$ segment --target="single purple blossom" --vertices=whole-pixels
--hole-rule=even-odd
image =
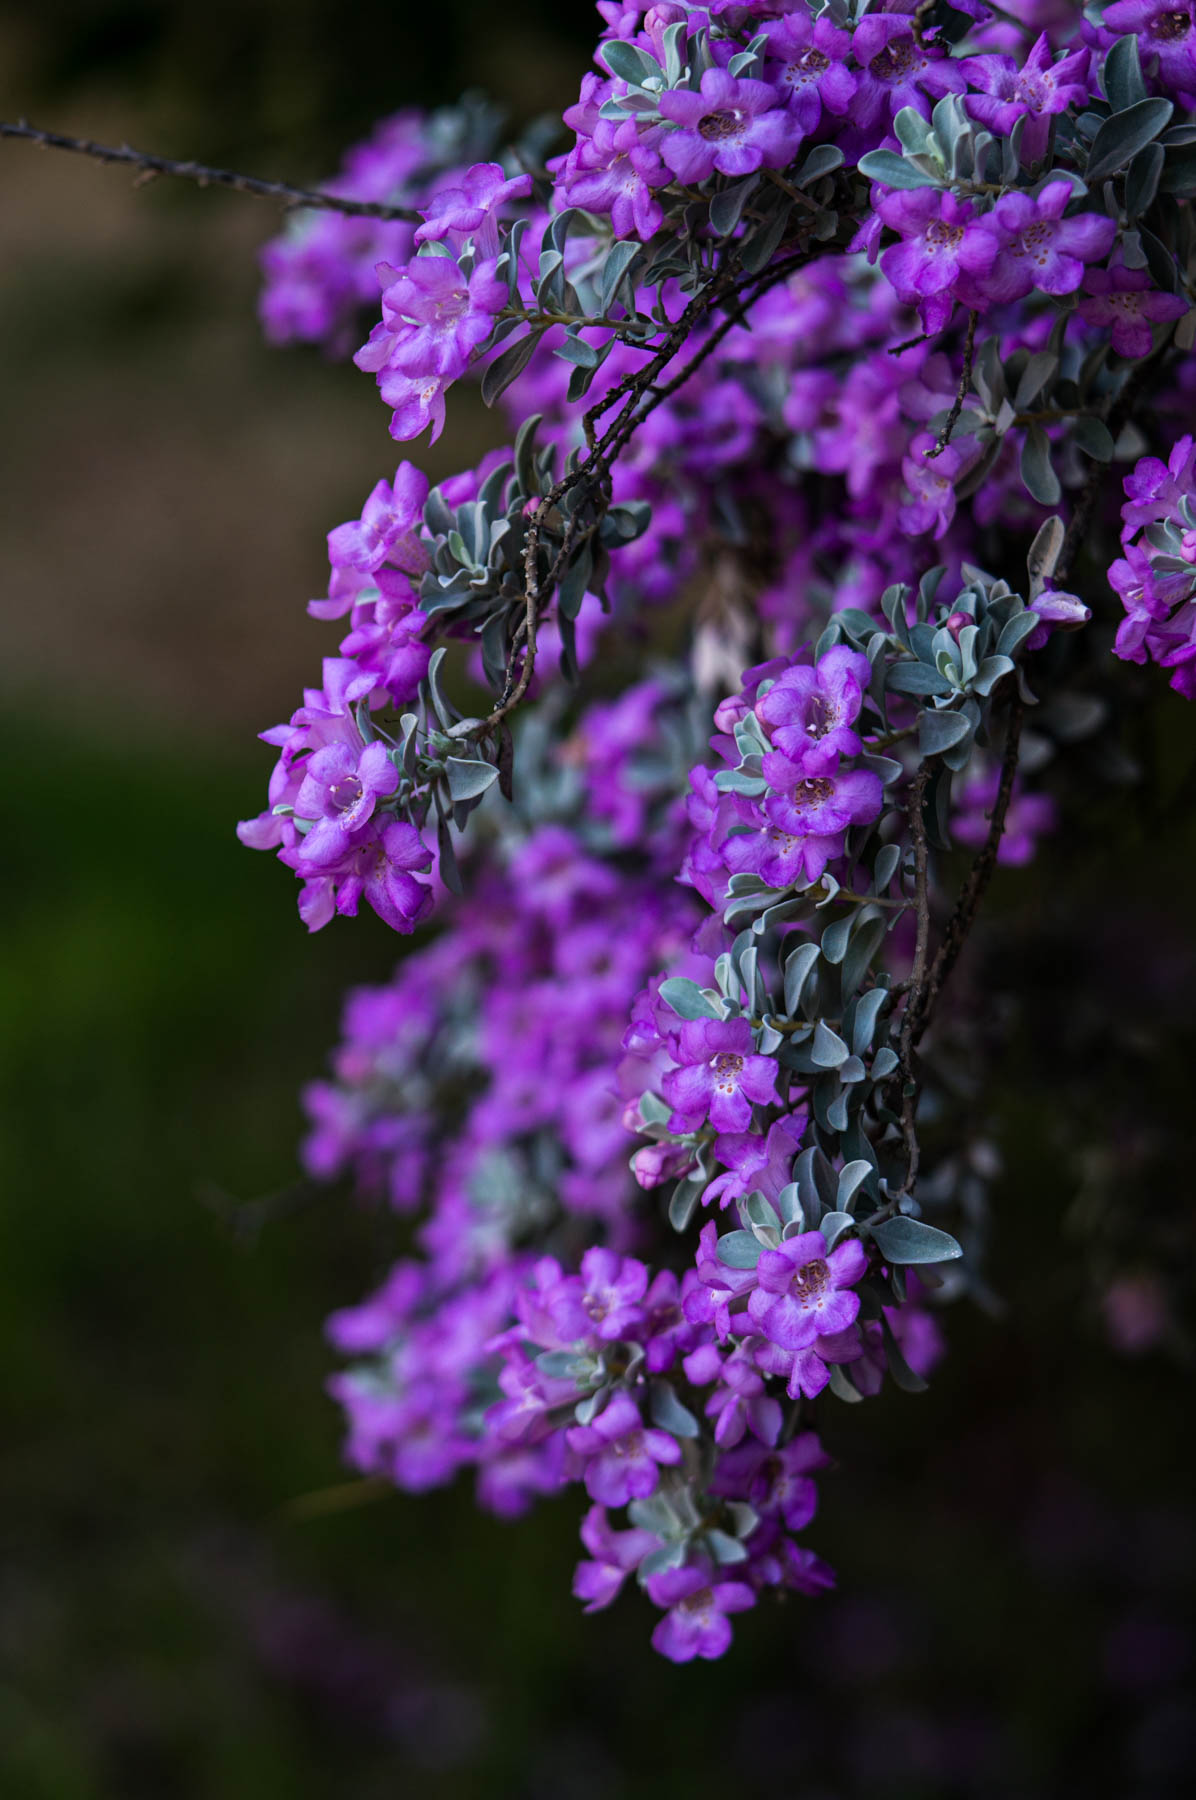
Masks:
[[[433,376],[452,381],[465,372],[471,354],[490,334],[495,316],[507,302],[507,285],[495,279],[493,261],[481,262],[467,278],[452,258],[421,254],[403,269],[381,269],[383,322],[391,336],[384,365],[377,364],[375,351],[367,361],[363,350],[354,358],[360,368],[386,367],[415,380]]]
[[[467,170],[459,185],[442,189],[422,208],[424,223],[415,229],[414,238],[416,244],[447,239],[456,252],[472,239],[479,260],[497,257],[499,250],[497,216],[499,209],[511,199],[528,197],[532,188],[532,176],[526,172],[508,178],[499,164],[474,164]]]
[[[565,197],[568,203],[592,212],[609,214],[615,235],[620,238],[637,236],[646,241],[660,229],[664,214],[653,190],[667,185],[672,176],[650,141],[643,136],[633,118],[620,122],[599,118],[592,136],[581,141],[565,172]]]
[[[428,490],[427,476],[408,462],[401,462],[392,485],[380,480],[368,498],[359,519],[339,526],[328,534],[329,559],[334,568],[345,566],[370,574],[388,562],[408,575],[419,576],[429,567],[428,552],[418,536],[423,520],[423,510]]]
[[[861,128],[868,129],[896,115],[903,107],[910,106],[929,119],[933,102],[946,93],[963,91],[967,82],[961,66],[938,46],[916,41],[909,17],[872,13],[859,20],[853,35],[853,52],[860,66],[857,92],[852,103],[851,116]]]
[[[701,1230],[695,1260],[697,1283],[689,1287],[683,1296],[683,1308],[687,1317],[694,1325],[713,1325],[721,1341],[730,1335],[730,1301],[750,1292],[756,1285],[755,1270],[733,1270],[719,1260],[717,1253],[718,1231],[712,1219]],[[692,1356],[685,1359],[685,1368],[690,1380],[699,1386],[716,1379],[721,1365],[717,1357],[711,1367],[704,1350],[700,1349],[692,1354],[705,1359],[691,1372]]]
[[[825,836],[843,831],[850,824],[870,822],[880,814],[884,787],[878,775],[867,769],[808,776],[800,765],[777,750],[763,756],[763,771],[772,791],[763,808],[770,822],[797,835]]]
[[[1103,12],[1102,24],[1108,31],[1138,36],[1140,58],[1144,68],[1155,68],[1164,85],[1186,95],[1196,94],[1196,7],[1191,0],[1117,0]]]
[[[784,1379],[790,1399],[815,1398],[829,1383],[831,1366],[854,1362],[862,1355],[859,1328],[853,1325],[841,1331],[819,1334],[807,1347],[791,1352],[768,1340],[755,1340],[754,1358],[761,1370]]]
[[[301,898],[300,911],[310,931],[321,928],[337,912],[354,917],[363,896],[378,915],[395,930],[408,934],[432,906],[431,889],[415,875],[430,868],[431,854],[412,825],[392,820],[378,829],[372,819],[349,839],[342,838],[343,848],[337,856],[335,835],[340,828],[326,820],[327,831],[318,826],[291,849],[283,848],[279,857],[307,882],[312,891]],[[319,861],[309,854],[309,841],[319,831],[318,850],[322,853]]]
[[[707,179],[716,172],[733,177],[747,175],[762,167],[781,168],[792,159],[801,141],[801,130],[795,118],[781,105],[777,90],[763,81],[733,78],[726,70],[711,67],[702,74],[700,92],[673,89],[660,95],[661,116],[679,126],[662,140],[660,156],[681,182],[692,185]]]
[[[584,1612],[592,1613],[609,1606],[617,1596],[627,1576],[660,1542],[651,1532],[640,1529],[617,1531],[611,1529],[605,1510],[596,1504],[588,1512],[579,1529],[582,1541],[594,1560],[579,1562],[575,1571],[572,1590],[575,1597],[586,1601]]]
[[[1128,532],[1136,532],[1145,524],[1161,521],[1177,510],[1180,502],[1186,495],[1196,495],[1196,444],[1190,434],[1180,438],[1173,447],[1165,464],[1157,457],[1147,456],[1140,459],[1123,481],[1127,500],[1122,510],[1123,524]]]
[[[849,1237],[828,1253],[822,1232],[812,1231],[783,1242],[777,1250],[763,1250],[756,1270],[758,1285],[749,1300],[749,1311],[763,1333],[785,1351],[805,1350],[819,1334],[831,1335],[844,1330],[856,1320],[860,1303],[858,1295],[848,1291],[863,1275],[868,1260],[860,1240]]]
[[[766,71],[770,82],[783,98],[805,137],[817,129],[824,109],[840,118],[848,112],[857,87],[857,79],[845,66],[851,51],[851,34],[835,27],[825,16],[814,21],[798,11],[764,24]]]
[[[989,271],[957,284],[956,294],[965,305],[1005,303],[1020,299],[1036,289],[1055,295],[1071,293],[1080,286],[1086,265],[1106,257],[1118,232],[1115,222],[1102,213],[1082,212],[1068,219],[1063,216],[1072,198],[1071,183],[1064,181],[1050,182],[1036,198],[1022,192],[1002,195],[992,210],[979,221],[979,228],[994,237],[998,253]]]
[[[721,1361],[715,1389],[705,1408],[706,1416],[714,1421],[714,1439],[719,1448],[728,1449],[740,1443],[748,1431],[764,1445],[776,1444],[783,1422],[783,1412],[778,1400],[766,1392],[763,1378],[751,1355],[750,1339]],[[696,1385],[705,1385],[696,1377],[705,1371],[691,1357],[686,1359],[686,1373]]]
[[[1147,273],[1118,264],[1109,269],[1089,269],[1083,283],[1084,298],[1079,303],[1078,312],[1087,323],[1110,328],[1113,351],[1127,358],[1136,359],[1147,356],[1152,348],[1154,324],[1178,320],[1189,311],[1189,302],[1180,296],[1154,289]]]
[[[720,1455],[711,1484],[711,1491],[720,1496],[747,1500],[758,1512],[779,1515],[790,1531],[801,1531],[814,1517],[817,1505],[817,1490],[811,1474],[830,1466],[831,1458],[825,1454],[815,1433],[804,1430],[779,1449],[758,1442],[744,1443]]]
[[[903,241],[882,252],[880,266],[901,298],[910,304],[949,293],[963,277],[983,277],[990,271],[997,255],[997,242],[976,217],[971,201],[958,199],[952,192],[926,188],[888,193],[877,203],[876,212],[884,223],[900,233]]]
[[[773,743],[799,768],[814,777],[834,770],[841,755],[858,755],[862,744],[853,726],[873,673],[867,657],[840,645],[832,647],[815,665],[790,667],[756,703],[756,714],[769,729]]]
[[[315,752],[304,765],[304,777],[294,806],[300,818],[334,823],[334,832],[329,834],[326,825],[316,824],[303,845],[306,859],[321,862],[327,860],[320,834],[327,836],[333,856],[343,853],[344,837],[371,818],[378,800],[393,794],[399,783],[399,773],[384,742],[376,739],[357,754],[348,744],[336,743]]]
[[[1056,61],[1047,34],[1043,32],[1020,64],[1011,57],[993,54],[966,59],[962,66],[970,84],[983,91],[966,95],[965,105],[972,116],[998,134],[1008,136],[1019,118],[1026,118],[1021,145],[1022,160],[1029,165],[1040,161],[1048,149],[1051,116],[1087,103],[1089,50],[1080,49]]]
[[[729,1648],[733,1634],[727,1614],[751,1609],[756,1597],[746,1582],[717,1580],[709,1566],[690,1566],[659,1572],[646,1580],[647,1593],[657,1606],[669,1609],[652,1634],[652,1647],[675,1663],[687,1662],[696,1658],[717,1659]]]
[[[763,817],[759,809],[736,797],[740,817],[751,829],[737,831],[725,839],[719,849],[719,855],[731,873],[748,872],[756,874],[770,887],[781,889],[798,882],[811,883],[819,878],[829,862],[843,853],[842,832],[820,833],[797,831]]]
[[[899,508],[898,519],[901,530],[912,537],[928,531],[937,539],[946,532],[954,517],[956,508],[956,484],[981,454],[973,438],[960,438],[938,451],[937,440],[929,433],[918,433],[911,442],[909,453],[902,461],[902,478],[911,498]]]
[[[626,1392],[616,1392],[592,1424],[570,1428],[567,1433],[568,1446],[585,1460],[584,1481],[591,1498],[606,1507],[621,1507],[634,1498],[644,1498],[655,1490],[659,1477],[659,1465],[677,1465],[683,1452],[675,1439],[662,1430],[644,1427],[636,1404]]]
[[[702,1203],[709,1204],[716,1198],[723,1209],[733,1200],[758,1190],[771,1202],[791,1180],[793,1163],[808,1123],[808,1113],[803,1109],[772,1124],[766,1137],[753,1133],[722,1134],[715,1140],[714,1154],[729,1172],[713,1180],[703,1192]]]
[[[663,1079],[662,1092],[674,1111],[668,1128],[679,1133],[694,1130],[708,1117],[717,1131],[745,1131],[751,1123],[752,1104],[779,1104],[776,1082],[779,1068],[775,1059],[753,1053],[753,1029],[746,1018],[721,1021],[702,1019],[685,1021],[681,1029],[678,1053],[683,1066],[670,1071]]]

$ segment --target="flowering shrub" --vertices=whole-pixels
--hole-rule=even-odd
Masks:
[[[387,984],[351,995],[330,1078],[308,1089],[307,1168],[319,1181],[342,1176],[408,1220],[409,1250],[371,1297],[330,1320],[352,1464],[415,1491],[475,1468],[480,1503],[505,1516],[576,1485],[584,1550],[573,1587],[588,1612],[609,1606],[631,1576],[659,1613],[651,1643],[674,1662],[723,1655],[738,1615],[775,1589],[815,1595],[835,1578],[810,1545],[829,1404],[922,1387],[942,1352],[942,1303],[984,1289],[985,1191],[1000,1165],[983,1110],[983,1035],[950,981],[996,864],[1024,864],[1063,814],[1068,775],[1110,707],[1138,701],[1114,659],[1163,664],[1180,696],[1196,697],[1196,460],[1182,426],[1195,386],[1196,8],[1188,1],[712,0],[705,6],[603,2],[597,54],[554,146],[539,131],[505,151],[485,107],[391,119],[264,256],[266,331],[357,353],[402,444],[443,431],[453,384],[474,379],[505,422],[481,464],[434,487],[405,459],[328,538],[329,589],[309,610],[345,633],[289,721],[262,734],[278,753],[264,810],[239,832],[293,870],[309,930],[368,905],[399,934],[434,923]],[[1117,543],[1114,463],[1131,464]]]

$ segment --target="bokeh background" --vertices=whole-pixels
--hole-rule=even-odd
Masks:
[[[300,1084],[321,1069],[346,985],[384,975],[396,942],[371,916],[308,939],[283,871],[237,847],[231,822],[256,810],[270,755],[252,734],[286,714],[333,639],[303,612],[324,578],[323,539],[396,460],[371,380],[313,353],[268,351],[255,327],[256,252],[279,221],[268,203],[160,183],[138,190],[124,172],[0,143],[0,515],[3,981],[0,990],[0,1792],[9,1800],[363,1800],[404,1794],[570,1800],[1106,1796],[1166,1800],[1196,1769],[1192,1699],[1191,1343],[1180,1310],[1191,1276],[1192,869],[1190,709],[1159,693],[1158,738],[1127,745],[1150,782],[1095,788],[1069,839],[1002,881],[977,994],[1005,1035],[991,1107],[1006,1136],[991,1278],[1001,1309],[951,1317],[952,1352],[929,1394],[829,1413],[825,1437],[840,1461],[809,1540],[840,1568],[839,1594],[753,1614],[725,1664],[676,1670],[649,1652],[650,1610],[633,1601],[586,1621],[568,1594],[577,1520],[573,1496],[512,1527],[476,1514],[467,1489],[412,1500],[346,1483],[319,1324],[380,1273],[385,1225],[347,1199],[296,1188]],[[594,33],[589,5],[207,0],[202,6],[55,0],[0,7],[0,111],[60,128],[300,181],[318,180],[381,113],[485,84],[521,119],[571,100]],[[435,476],[474,458],[489,427],[467,401],[425,464]]]

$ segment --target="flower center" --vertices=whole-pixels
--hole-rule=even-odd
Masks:
[[[812,47],[806,47],[786,66],[785,77],[792,86],[807,85],[816,80],[829,66],[829,58],[823,53]]]
[[[1161,13],[1154,22],[1153,34],[1164,41],[1176,41],[1188,35],[1191,29],[1191,17],[1186,11],[1177,9],[1173,11]]]
[[[835,710],[824,695],[815,694],[810,697],[807,708],[807,723],[805,729],[806,735],[812,738],[820,738],[830,730],[834,720]]]
[[[1054,236],[1054,222],[1039,220],[1029,225],[1021,234],[1019,238],[1011,248],[1014,255],[1033,256],[1041,263],[1046,262],[1046,254]]]
[[[961,240],[964,234],[962,226],[950,226],[940,219],[930,222],[925,234],[925,243],[933,249],[953,249]]]
[[[831,799],[834,791],[834,783],[828,777],[802,780],[795,789],[795,797],[799,803],[803,802],[812,806],[821,806]]]
[[[329,796],[334,806],[339,810],[349,810],[363,798],[363,787],[359,778],[347,777],[330,785]]]
[[[890,82],[898,81],[911,75],[918,66],[918,59],[911,39],[903,39],[891,44],[870,61],[869,69],[878,80]]]
[[[829,1278],[828,1264],[820,1259],[798,1268],[791,1280],[791,1290],[795,1297],[802,1301],[809,1301],[817,1298],[826,1288]]]
[[[641,1457],[643,1453],[643,1431],[634,1430],[624,1436],[615,1440],[610,1446],[616,1456],[632,1458]]]
[[[683,1599],[679,1604],[678,1610],[688,1615],[694,1615],[703,1621],[709,1619],[713,1606],[713,1596],[711,1588],[705,1588]]]
[[[739,113],[729,110],[720,110],[704,116],[699,122],[697,129],[701,137],[709,141],[717,141],[731,137],[740,131],[742,122]]]
[[[720,1053],[713,1058],[712,1066],[715,1076],[722,1081],[728,1081],[739,1074],[744,1064],[744,1058],[740,1055],[732,1053]]]

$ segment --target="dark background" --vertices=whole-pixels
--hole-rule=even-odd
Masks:
[[[3,982],[0,1252],[0,1790],[7,1800],[373,1800],[373,1796],[694,1797],[1170,1796],[1196,1761],[1188,1624],[1196,1545],[1188,1508],[1191,1358],[1168,1283],[1190,1276],[1191,828],[1181,831],[1192,711],[1157,687],[1163,795],[1095,788],[1074,835],[999,881],[984,1006],[1007,1033],[992,1103],[1008,1144],[991,1271],[1003,1313],[959,1309],[947,1322],[953,1349],[928,1395],[828,1411],[825,1437],[839,1459],[809,1538],[841,1571],[837,1596],[758,1609],[724,1664],[676,1670],[648,1651],[651,1610],[635,1600],[588,1621],[570,1598],[576,1494],[511,1527],[477,1514],[466,1488],[417,1500],[345,1486],[320,1321],[379,1273],[376,1222],[341,1196],[244,1214],[236,1203],[288,1188],[295,1176],[299,1085],[322,1067],[346,984],[385,975],[396,943],[370,915],[309,939],[294,918],[290,877],[236,846],[231,823],[257,809],[270,757],[252,733],[288,713],[334,637],[302,611],[324,578],[323,537],[396,461],[372,381],[315,353],[268,351],[255,328],[256,249],[278,226],[269,204],[162,183],[137,191],[123,172],[0,143],[0,493]],[[484,83],[520,117],[572,100],[595,30],[588,5],[324,5],[308,0],[169,6],[0,6],[0,108],[52,126],[302,181],[318,180],[381,113]],[[1137,1357],[1113,1348],[1099,1296],[1111,1276],[1148,1273],[1162,1285],[1157,1343]],[[443,443],[419,456],[434,475],[473,459],[487,428],[465,399]]]

